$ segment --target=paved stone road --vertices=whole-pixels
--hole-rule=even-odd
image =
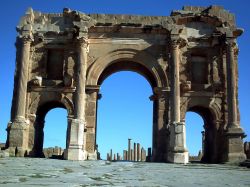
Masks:
[[[159,163],[143,163],[121,162],[91,161],[70,161],[46,159],[24,158],[0,158],[0,186],[48,186],[183,186],[187,187],[200,186],[211,186],[215,187],[230,186],[234,187],[241,186],[250,186],[250,169],[235,166],[221,165],[215,165],[193,164],[183,165]]]

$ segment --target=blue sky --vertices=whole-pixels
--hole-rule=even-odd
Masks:
[[[236,14],[237,26],[245,29],[244,33],[238,40],[240,49],[239,58],[239,97],[241,117],[241,124],[248,136],[245,140],[250,141],[250,131],[249,120],[250,112],[249,108],[250,104],[250,89],[249,78],[250,66],[248,61],[250,34],[250,24],[249,20],[250,16],[249,5],[248,1],[241,1],[215,0],[179,0],[174,1],[166,0],[157,0],[153,1],[149,0],[81,0],[45,0],[41,1],[33,0],[9,0],[0,2],[1,6],[0,17],[1,21],[0,38],[0,81],[1,85],[0,100],[0,142],[6,142],[6,132],[5,130],[10,119],[10,113],[13,85],[15,58],[15,48],[14,46],[16,34],[15,28],[19,21],[20,17],[24,14],[28,7],[44,12],[62,12],[63,8],[67,7],[87,13],[133,14],[168,16],[173,9],[180,9],[185,5],[192,5],[207,6],[213,4],[221,5],[231,12]],[[111,148],[118,152],[127,147],[127,138],[131,137],[134,141],[139,142],[146,148],[151,146],[152,136],[152,103],[147,98],[153,93],[147,81],[141,76],[132,72],[119,72],[108,77],[103,83],[101,87],[101,92],[103,96],[99,103],[98,116],[98,130],[97,139],[102,155],[105,157],[107,151]],[[62,109],[54,109],[48,113],[46,117],[45,134],[45,146],[52,146],[56,145],[65,146],[66,125],[66,111]],[[187,136],[188,148],[192,154],[196,154],[201,147],[201,140],[202,121],[199,116],[187,113]]]

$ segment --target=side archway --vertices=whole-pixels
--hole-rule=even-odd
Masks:
[[[65,95],[58,94],[55,94],[51,95],[42,95],[37,96],[31,103],[29,107],[29,110],[32,115],[36,115],[39,108],[40,107],[44,105],[47,105],[47,103],[60,103],[57,105],[63,105],[64,107],[67,111],[69,117],[74,115],[74,105],[71,99]]]
[[[68,108],[65,105],[65,104],[59,101],[49,101],[51,102],[46,102],[38,106],[37,108],[35,120],[33,125],[34,131],[34,142],[32,150],[32,156],[37,157],[44,157],[43,151],[44,137],[44,132],[45,118],[48,112],[53,109],[57,108],[61,108],[66,109],[67,113],[69,114]],[[65,131],[65,143],[67,142],[67,138],[66,133]],[[66,118],[67,120],[67,117]]]
[[[203,155],[201,160],[202,162],[211,163],[216,163],[220,162],[220,155],[221,143],[219,143],[223,140],[223,136],[220,131],[221,129],[221,103],[221,99],[219,98],[215,98],[211,99],[207,97],[184,97],[186,98],[182,98],[181,109],[181,118],[184,122],[185,121],[186,113],[189,112],[193,112],[197,114],[202,118],[204,123],[203,128],[204,131],[203,136],[203,143],[202,141],[203,149]],[[199,142],[202,138],[198,140]]]
[[[186,112],[193,112],[199,115],[203,120],[204,124],[203,126],[204,130],[202,133],[202,156],[201,161],[207,163],[217,163],[219,158],[218,157],[218,133],[219,125],[218,121],[219,121],[218,116],[216,111],[208,105],[209,106],[205,106],[201,104],[199,105],[189,105],[187,108]]]

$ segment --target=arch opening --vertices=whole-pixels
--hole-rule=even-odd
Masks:
[[[63,151],[66,146],[67,136],[67,118],[68,112],[67,114],[67,109],[63,103],[56,101],[52,101],[39,106],[36,113],[36,118],[34,124],[34,144],[32,152],[33,152],[33,156],[37,157],[56,158],[63,159]]]
[[[216,163],[217,161],[217,132],[212,113],[209,109],[199,106],[190,107],[186,114],[186,119],[187,143],[187,147],[189,151],[190,149],[190,161],[193,162]]]
[[[106,68],[104,70],[101,74],[98,80],[98,83],[96,84],[100,85],[102,84],[104,80],[113,74],[122,71],[129,71],[137,73],[143,76],[148,82],[151,86],[151,88],[153,88],[157,86],[157,83],[154,77],[150,71],[144,66],[136,62],[132,61],[122,60],[118,60],[120,61],[115,61],[113,62]]]
[[[98,144],[98,149],[101,154],[101,159],[106,159],[111,148],[114,153],[119,153],[122,157],[123,150],[127,150],[128,138],[132,139],[131,149],[133,149],[133,143],[139,143],[145,149],[152,146],[153,116],[153,105],[149,98],[152,94],[152,86],[156,83],[148,80],[152,81],[152,77],[147,70],[139,66],[129,62],[124,63],[120,62],[120,63],[113,64],[104,70],[97,83],[101,85],[102,100],[98,101],[97,115],[96,140],[96,144]]]
[[[157,59],[153,56],[149,54],[146,50],[139,51],[134,49],[123,48],[125,49],[120,49],[112,51],[101,57],[96,60],[91,66],[87,73],[87,85],[97,85],[101,83],[107,76],[115,72],[123,70],[134,71],[144,76],[148,80],[152,87],[169,87],[168,79],[166,73],[163,69],[159,64]]]

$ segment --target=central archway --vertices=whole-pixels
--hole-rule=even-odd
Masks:
[[[114,61],[108,66],[103,70],[99,77],[97,84],[101,86],[105,80],[114,75],[118,73],[125,72],[132,72],[138,74],[142,76],[146,79],[149,84],[150,89],[149,87],[151,93],[147,96],[148,101],[151,95],[153,95],[153,91],[157,86],[157,82],[153,75],[147,67],[137,62],[127,60],[123,59],[119,59],[119,60]],[[157,129],[153,127],[153,120],[151,117],[150,122],[147,122],[147,124],[152,124],[148,127],[152,130],[149,131],[153,134],[147,137],[148,138],[149,138],[151,142],[149,146],[144,148],[152,147],[153,142],[156,142],[157,137],[157,133],[154,132],[152,133],[153,129]],[[136,140],[137,138],[134,139],[131,134],[126,137],[126,139],[124,136],[124,142],[127,142],[127,138],[131,138],[133,139]],[[157,115],[158,114],[154,114],[153,107],[151,107],[151,116]],[[100,142],[101,141],[97,142],[97,136],[96,139],[95,145],[99,144],[100,146]],[[97,135],[98,124],[96,124],[96,137]],[[126,144],[125,144],[121,146],[123,146],[124,149],[126,146]],[[102,153],[102,158],[106,155]],[[120,131],[122,132],[122,126],[119,127],[121,127]],[[97,110],[98,112],[98,102],[97,104]],[[98,113],[97,114],[97,118],[99,118]],[[119,153],[122,153],[120,149]],[[122,82],[119,84],[123,84]],[[132,124],[133,120],[131,120]],[[137,136],[140,134],[136,134]],[[124,98],[119,98],[122,99]],[[103,147],[98,147],[101,148]]]
[[[165,106],[165,100],[162,102],[159,92],[162,88],[168,87],[167,75],[156,59],[144,51],[138,51],[134,49],[124,49],[122,50],[117,50],[110,53],[97,59],[90,68],[87,73],[87,91],[88,95],[87,98],[86,113],[87,129],[85,134],[86,138],[86,149],[89,154],[88,159],[91,159],[92,155],[91,153],[95,154],[96,148],[96,132],[97,126],[96,122],[97,114],[97,104],[99,87],[103,82],[106,78],[115,73],[122,71],[128,71],[135,72],[143,76],[148,82],[151,86],[153,95],[151,98],[153,101],[153,119],[152,126],[153,130],[152,141],[152,154],[153,152],[152,159],[154,161],[164,161],[167,150],[166,140],[166,136],[164,128],[167,120]]]

